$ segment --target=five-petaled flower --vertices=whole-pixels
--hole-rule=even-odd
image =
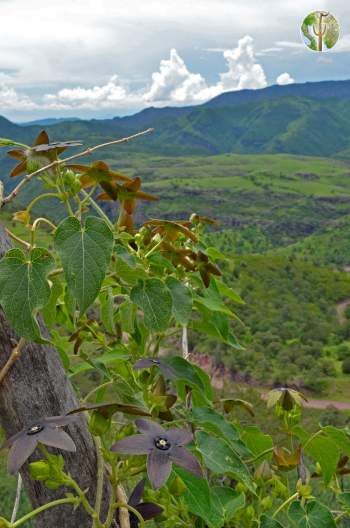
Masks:
[[[198,461],[195,456],[183,446],[192,441],[193,435],[189,430],[172,428],[166,430],[159,424],[149,420],[139,419],[134,422],[142,434],[138,434],[122,439],[112,446],[111,450],[118,453],[136,455],[147,454],[147,471],[150,482],[153,488],[157,489],[165,484],[169,476],[174,463],[197,475],[202,476],[202,471]]]
[[[303,401],[308,402],[307,398],[300,392],[296,390],[289,388],[284,387],[280,387],[272,390],[267,394],[267,403],[268,409],[277,405],[281,407],[285,411],[290,411],[296,406],[301,408]]]
[[[175,373],[174,369],[163,360],[155,358],[142,358],[136,362],[133,366],[134,369],[137,370],[154,367],[158,367],[163,375],[166,379],[175,377]]]
[[[76,420],[76,416],[55,416],[51,417],[45,417],[37,420],[4,442],[0,449],[11,447],[8,458],[8,471],[12,474],[16,473],[35,450],[39,442],[48,446],[68,451],[75,452],[76,448],[75,444],[68,434],[59,428],[71,423]]]
[[[164,511],[162,507],[157,504],[150,502],[141,502],[142,496],[144,491],[145,483],[145,478],[137,484],[132,492],[128,501],[128,505],[132,507],[139,512],[139,513],[145,521],[149,520],[159,515]],[[130,528],[138,528],[139,524],[139,520],[136,515],[132,512],[129,513],[130,524]]]
[[[8,151],[8,155],[20,162],[18,163],[9,175],[12,177],[17,176],[25,172],[29,169],[28,165],[29,161],[38,162],[40,166],[45,166],[57,160],[57,156],[70,147],[80,146],[82,143],[79,141],[65,141],[50,143],[48,135],[43,129],[37,137],[33,146],[26,149],[24,148],[19,148]],[[31,169],[29,172],[33,172]]]

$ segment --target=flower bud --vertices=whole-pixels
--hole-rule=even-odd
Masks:
[[[33,462],[29,464],[29,472],[31,476],[34,480],[47,480],[50,475],[50,467],[49,465],[46,461],[43,460],[39,461]]]

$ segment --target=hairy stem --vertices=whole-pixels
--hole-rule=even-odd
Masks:
[[[77,499],[73,497],[69,497],[71,498],[65,498],[56,500],[43,505],[34,510],[27,514],[11,525],[10,524],[11,528],[16,528],[28,521],[40,513],[48,509],[58,506],[66,504],[75,504],[77,503]]]
[[[122,509],[123,508],[132,513],[136,516],[140,524],[140,528],[144,528],[145,524],[144,520],[142,516],[137,509],[134,508],[128,504],[123,502],[119,502],[115,504],[115,507],[118,508]],[[120,528],[126,528],[131,525],[129,519],[128,521],[129,525],[123,525],[120,520]],[[128,519],[129,517],[129,512],[128,514]]]
[[[29,250],[31,246],[29,246],[31,245],[16,235],[6,228],[5,227],[5,231],[9,236],[9,237],[24,247],[25,247],[26,250]]]
[[[247,460],[245,462],[246,464],[250,464],[254,463],[262,457],[272,452],[274,448],[272,447],[265,450],[260,453],[255,457]]]
[[[93,388],[83,399],[82,402],[85,403],[90,399],[92,395],[102,388],[106,387],[114,383],[114,380],[110,380],[110,381],[104,383],[98,386]]]
[[[310,442],[311,444],[311,440],[312,441],[324,431],[320,430],[319,430],[310,437],[307,440],[303,446],[304,451],[305,449]]]
[[[75,480],[69,477],[65,483],[68,486],[74,489],[78,496],[82,505],[86,511],[94,521],[94,527],[99,528],[104,528],[98,516],[96,511],[92,507],[86,497],[85,493],[79,486]]]
[[[88,199],[88,200],[91,205],[106,222],[112,231],[114,231],[114,226],[108,217],[104,212],[102,209],[95,201],[86,191],[83,190],[79,191],[83,194],[84,198]]]
[[[30,211],[36,203],[43,199],[51,197],[60,198],[61,198],[61,195],[58,193],[44,193],[34,198],[27,207],[26,209],[29,214]]]
[[[25,185],[30,182],[33,177],[48,171],[50,169],[79,158],[85,156],[89,155],[99,149],[109,146],[128,142],[139,137],[153,132],[152,127],[143,131],[133,135],[118,140],[114,140],[109,142],[103,143],[87,149],[79,153],[63,159],[55,161],[31,173],[26,175],[21,181],[12,191],[9,195],[3,198],[0,204],[0,209],[7,203],[11,202],[18,194]]]
[[[35,242],[35,238],[36,230],[40,223],[45,223],[50,226],[53,230],[56,230],[56,226],[49,220],[43,217],[38,217],[34,222],[31,228],[31,247],[34,247]]]
[[[17,344],[13,349],[7,361],[2,369],[1,368],[0,375],[0,384],[2,383],[8,372],[20,356],[24,345],[25,344],[25,340],[21,337],[19,341]]]
[[[106,520],[104,524],[104,528],[110,528],[114,519],[114,514],[115,510],[114,506],[116,498],[116,480],[117,482],[115,465],[116,464],[112,463],[110,480],[112,485],[111,495],[110,497],[108,511]]]
[[[145,256],[145,258],[147,258],[152,254],[161,246],[164,241],[162,239],[156,243],[155,246],[154,246],[149,250]]]
[[[97,469],[97,484],[96,489],[95,508],[94,508],[98,518],[100,517],[102,501],[103,496],[104,474],[104,462],[101,451],[102,447],[101,441],[99,437],[94,437],[95,447],[96,447]],[[97,527],[96,521],[94,518],[93,528]]]
[[[300,493],[296,492],[280,505],[278,509],[276,510],[272,516],[273,518],[275,517],[285,508],[292,502],[296,499],[297,499],[299,494]]]

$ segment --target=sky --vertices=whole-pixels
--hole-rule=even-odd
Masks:
[[[350,79],[350,0],[316,0],[291,0],[11,0],[0,0],[0,114],[14,121],[26,121],[47,117],[103,118],[131,114],[149,106],[181,105],[199,104],[225,91],[262,88],[269,85],[297,82]],[[333,49],[321,54],[308,49],[302,42],[300,28],[303,18],[315,9],[330,11],[339,21],[341,33],[339,41]]]

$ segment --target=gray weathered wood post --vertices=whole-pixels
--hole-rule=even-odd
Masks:
[[[63,414],[79,406],[76,396],[63,368],[58,353],[53,346],[29,343],[24,346],[20,357],[11,368],[0,386],[0,422],[8,438],[26,425],[43,416],[51,416]],[[92,505],[94,504],[96,487],[96,453],[93,439],[88,430],[84,416],[79,415],[77,421],[67,429],[77,448],[77,453],[60,452],[65,460],[65,468],[77,481],[83,490],[89,489],[87,497]],[[70,505],[47,510],[36,517],[36,527],[41,528],[91,528],[92,521],[80,506],[74,513]],[[29,479],[27,463],[21,472],[25,488],[33,507],[35,507],[65,496],[65,489],[49,490],[39,482]],[[0,368],[5,364],[18,338],[8,323],[0,308]],[[0,259],[11,245],[4,229],[0,225]],[[105,484],[105,490],[102,511],[106,511],[106,506],[108,491]],[[48,330],[42,325],[43,336]]]

